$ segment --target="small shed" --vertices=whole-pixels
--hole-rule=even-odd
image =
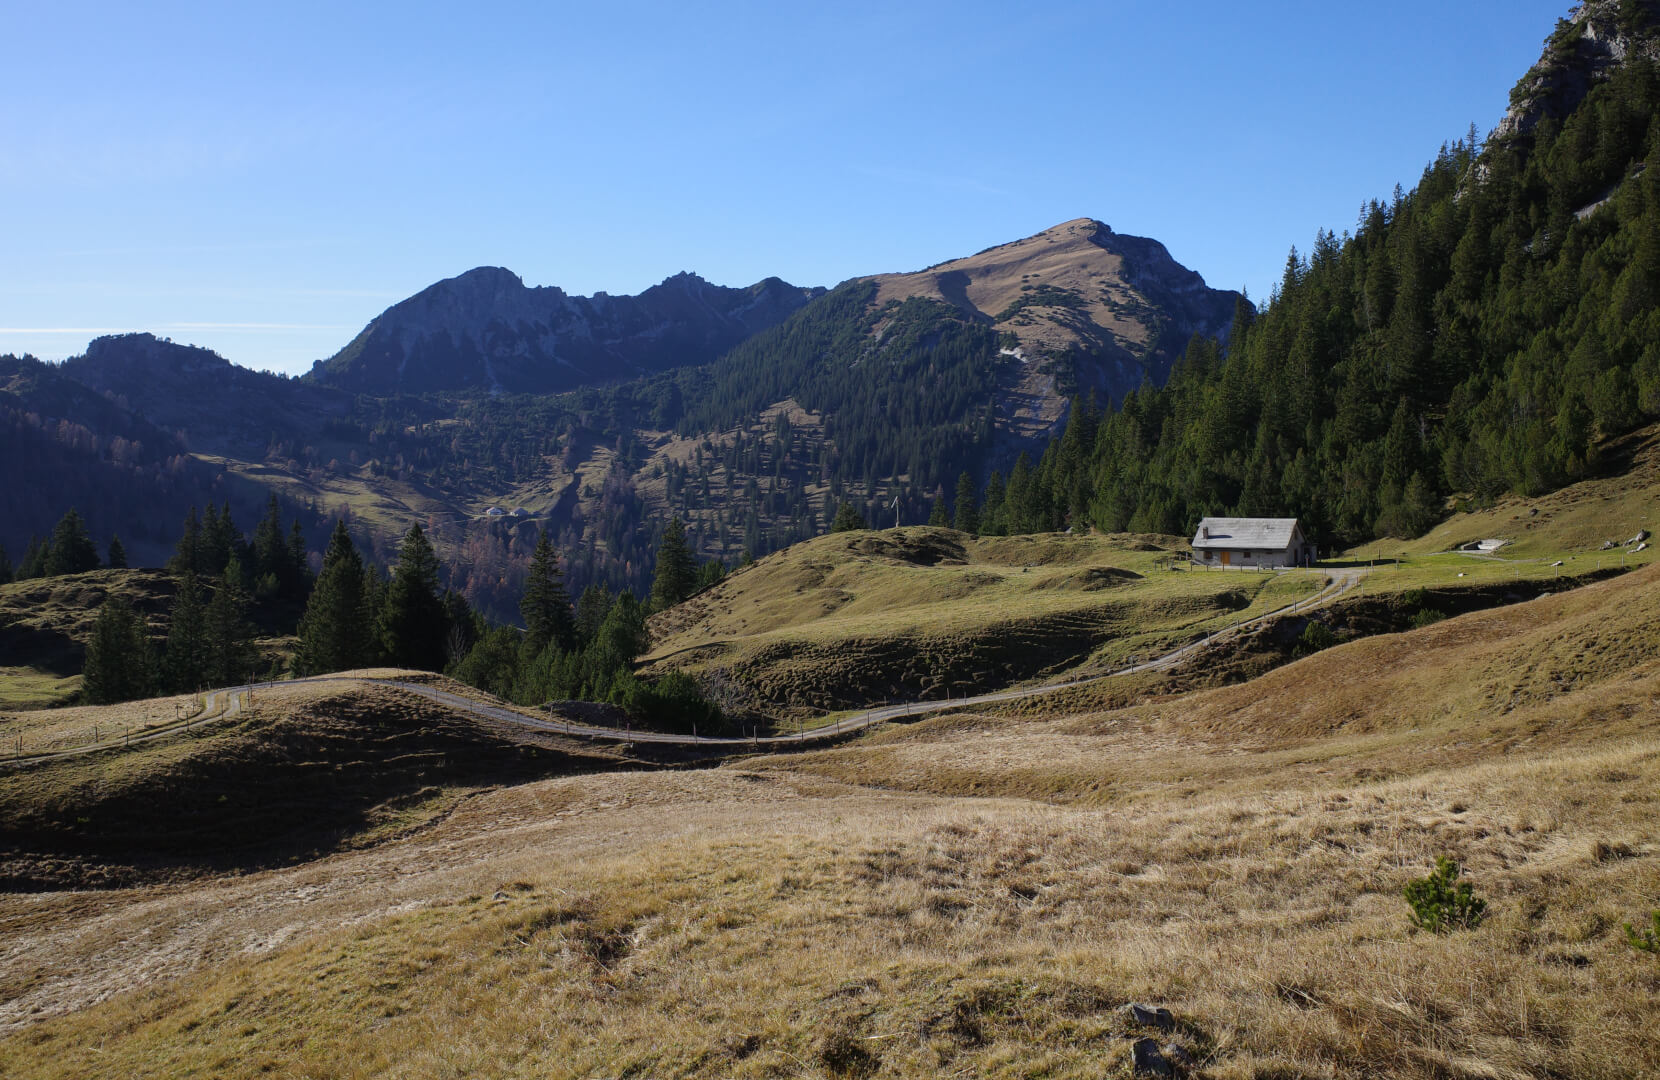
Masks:
[[[1311,565],[1315,557],[1315,549],[1306,541],[1297,518],[1254,518],[1208,517],[1202,520],[1192,542],[1194,564],[1224,568],[1279,568]]]

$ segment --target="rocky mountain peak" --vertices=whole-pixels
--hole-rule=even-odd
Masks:
[[[423,393],[441,391],[552,393],[710,360],[752,334],[776,324],[822,291],[784,285],[764,290],[719,287],[688,271],[676,274],[636,296],[573,296],[556,287],[529,287],[512,271],[499,267],[479,267],[437,283],[386,310],[335,356],[316,364],[308,378],[330,386],[362,393]]]
[[[1503,139],[1530,133],[1545,117],[1563,118],[1581,102],[1594,84],[1604,79],[1616,67],[1637,55],[1660,61],[1660,0],[1587,0],[1573,8],[1547,39],[1540,59],[1513,88],[1509,108],[1495,132],[1495,138]]]

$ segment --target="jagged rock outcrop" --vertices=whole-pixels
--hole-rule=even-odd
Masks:
[[[1546,41],[1543,55],[1512,90],[1509,109],[1493,134],[1499,140],[1531,132],[1545,117],[1565,118],[1585,97],[1592,87],[1613,69],[1635,55],[1660,60],[1660,0],[1589,0],[1574,7]]]
[[[481,267],[436,284],[386,310],[334,357],[316,364],[308,379],[341,389],[376,394],[464,391],[550,393],[708,361],[754,333],[777,324],[821,292],[770,278],[744,289],[716,286],[691,273],[678,274],[636,296],[573,296],[556,287],[527,287],[515,273],[499,267]]]

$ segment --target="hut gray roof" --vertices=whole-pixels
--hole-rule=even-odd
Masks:
[[[1202,520],[1192,542],[1192,547],[1197,550],[1212,549],[1258,549],[1272,551],[1286,550],[1301,539],[1297,518],[1257,518],[1207,517]]]

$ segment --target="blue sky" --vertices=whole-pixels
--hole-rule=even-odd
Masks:
[[[1267,293],[1292,243],[1306,250],[1318,228],[1351,229],[1363,200],[1411,186],[1441,143],[1492,125],[1569,0],[1401,0],[1385,6],[1305,2],[1152,4],[1104,2],[1039,5],[974,3],[704,4],[15,4],[6,14],[7,104],[0,121],[0,351],[71,356],[99,333],[139,329],[212,348],[243,365],[298,373],[336,350],[381,309],[433,282],[478,265],[506,265],[534,285],[631,294],[683,269],[732,286],[772,276],[827,286],[858,274],[915,269],[1087,215],[1159,241],[1213,285]]]

